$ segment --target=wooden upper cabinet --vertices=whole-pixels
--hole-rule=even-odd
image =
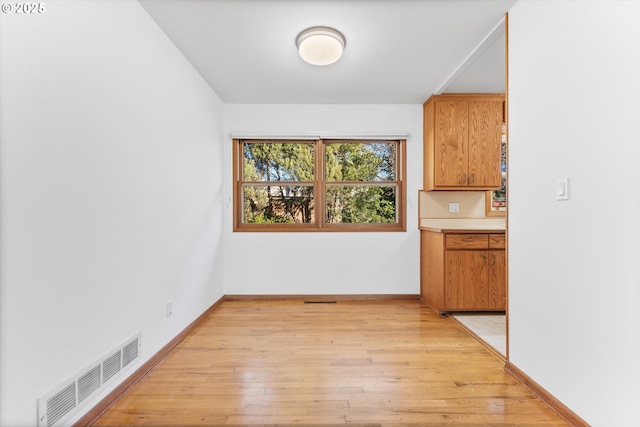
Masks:
[[[501,150],[502,128],[504,113],[504,94],[453,94],[432,96],[424,105],[424,190],[487,190],[501,188]]]
[[[456,101],[444,101],[435,103],[434,139],[436,144],[433,151],[435,180],[439,186],[457,186],[462,184],[468,171],[468,164],[467,155],[469,140],[468,102]]]

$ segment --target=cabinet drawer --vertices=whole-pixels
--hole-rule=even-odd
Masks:
[[[486,234],[446,234],[445,245],[446,249],[487,249],[489,245],[488,241],[490,237]]]
[[[501,234],[492,234],[490,235],[489,236],[489,248],[492,249],[505,249],[505,235]]]

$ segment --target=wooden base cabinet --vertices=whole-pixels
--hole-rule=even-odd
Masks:
[[[503,250],[489,250],[489,308],[502,311],[506,310],[506,254],[503,246]],[[504,246],[504,236],[502,236],[502,241]]]
[[[506,296],[505,239],[504,234],[472,233],[458,233],[421,231],[421,296],[424,301],[439,312],[454,311],[504,311],[506,307]]]

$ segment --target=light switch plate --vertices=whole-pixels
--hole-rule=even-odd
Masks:
[[[452,213],[459,213],[459,203],[455,202],[451,202],[450,204],[449,202],[449,212]]]
[[[564,177],[556,179],[556,200],[560,201],[569,200],[569,178]]]
[[[173,302],[174,301],[170,300],[166,302],[166,317],[168,318],[172,316],[173,312]]]

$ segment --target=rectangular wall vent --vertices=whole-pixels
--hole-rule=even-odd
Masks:
[[[135,365],[134,361],[138,360],[140,353],[140,334],[138,334],[116,349],[109,352],[107,357],[103,358],[101,362],[97,362],[88,368],[81,371],[76,375],[37,401],[38,409],[38,427],[59,427],[67,425],[71,416],[77,412],[83,402],[103,388],[106,382],[124,372],[126,367]]]
[[[139,344],[137,337],[127,344],[122,348],[122,367],[123,369],[136,359],[138,358],[139,350]]]
[[[72,410],[76,405],[76,384],[75,382],[65,387],[49,399],[46,402],[48,418],[47,421],[47,426],[51,426]]]
[[[97,365],[85,374],[79,377],[77,382],[78,386],[78,403],[82,402],[101,386],[101,372],[100,365]]]
[[[105,383],[119,372],[121,368],[121,350],[117,351],[102,362],[102,380],[103,384]]]

